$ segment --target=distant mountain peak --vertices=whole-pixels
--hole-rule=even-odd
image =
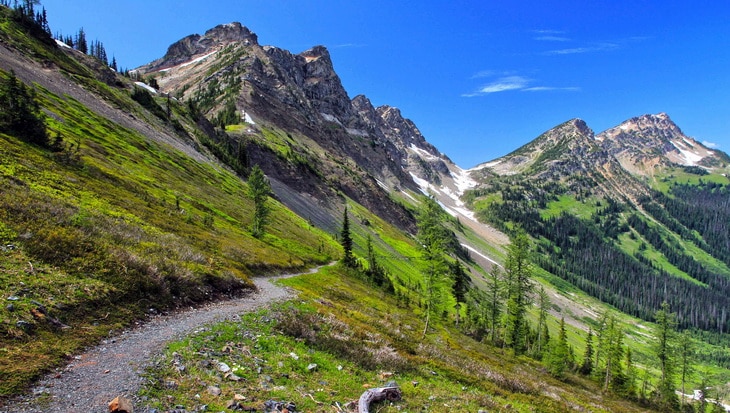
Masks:
[[[331,65],[330,55],[328,50],[325,46],[321,45],[317,45],[299,54],[302,56],[308,61],[306,62],[316,61],[324,57]]]
[[[208,54],[222,48],[226,45],[233,43],[241,43],[247,46],[258,45],[258,39],[257,35],[237,21],[231,23],[219,25],[206,31],[204,35],[194,34],[188,36],[170,45],[166,53],[163,57],[143,66],[145,72],[152,72],[171,67],[188,62],[196,56]]]
[[[649,172],[658,164],[674,164],[686,166],[710,166],[717,163],[720,157],[716,152],[707,148],[692,138],[685,135],[666,113],[662,112],[657,114],[648,114],[633,118],[603,132],[596,137],[609,153],[617,158],[625,168],[638,173],[645,171]]]

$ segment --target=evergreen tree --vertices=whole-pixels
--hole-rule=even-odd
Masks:
[[[685,384],[693,372],[693,366],[692,366],[694,355],[694,344],[691,335],[686,329],[679,337],[678,349],[680,366],[681,393],[682,391],[681,405],[684,406],[684,394],[686,394]]]
[[[585,349],[582,363],[579,370],[581,374],[590,375],[593,370],[593,333],[590,327],[586,337],[586,345]]]
[[[635,399],[637,391],[636,385],[637,375],[636,368],[633,362],[631,349],[627,345],[625,352],[625,377],[624,382],[619,393],[623,397],[631,399]]]
[[[559,379],[565,379],[566,373],[569,369],[571,364],[569,354],[569,349],[567,339],[567,335],[564,318],[561,318],[560,329],[558,337],[551,347],[549,355],[547,357],[547,367],[550,374]]]
[[[669,313],[669,304],[665,301],[655,315],[655,319],[657,324],[657,333],[656,342],[654,347],[656,356],[659,360],[661,375],[658,385],[657,403],[662,408],[669,410],[676,410],[679,404],[677,396],[675,392],[675,381],[676,361],[674,352],[676,321],[674,313]]]
[[[252,169],[248,181],[248,190],[249,196],[254,200],[254,214],[251,228],[251,232],[254,237],[259,238],[263,236],[265,232],[265,228],[268,222],[268,218],[270,211],[267,202],[271,192],[271,187],[263,172],[256,164]]]
[[[237,110],[235,102],[233,99],[228,99],[223,109],[217,115],[216,119],[218,126],[224,129],[228,125],[232,125],[240,123],[240,119]]]
[[[89,53],[88,52],[88,44],[86,39],[86,35],[83,28],[81,28],[78,33],[76,37],[76,40],[73,42],[76,49],[77,50],[85,54]]]
[[[425,324],[422,338],[428,331],[432,313],[437,314],[441,312],[442,294],[448,280],[448,266],[446,255],[445,245],[448,239],[446,229],[443,225],[443,211],[435,200],[431,197],[426,197],[417,219],[418,229],[418,239],[421,246],[421,257],[423,266],[422,293],[425,309]]]
[[[117,62],[115,56],[113,56],[110,64],[110,68],[114,70],[115,72],[118,71]]]
[[[607,334],[603,334],[607,331],[606,330],[608,324],[609,316],[608,312],[602,314],[599,320],[598,328],[595,335],[596,337],[595,360],[593,364],[593,372],[596,378],[600,379],[602,371],[602,365],[604,349],[606,341]]]
[[[539,312],[538,316],[537,335],[537,340],[534,353],[537,360],[541,359],[549,341],[549,332],[547,324],[547,319],[548,313],[551,303],[550,298],[542,285],[538,293],[538,308]]]
[[[604,380],[604,390],[620,390],[625,380],[625,375],[622,365],[622,361],[624,357],[623,332],[613,316],[608,318],[606,327],[603,332],[604,352],[605,353],[603,366]]]
[[[366,273],[372,282],[377,285],[382,286],[386,283],[386,278],[385,271],[382,267],[378,262],[372,243],[372,238],[368,233],[367,242],[367,257],[368,267]]]
[[[43,146],[47,146],[49,142],[39,105],[35,99],[35,92],[16,77],[15,73],[11,71],[6,78],[0,74],[0,132],[15,136],[31,143]]]
[[[504,286],[500,278],[500,267],[494,264],[487,280],[487,286],[486,290],[487,294],[487,300],[486,304],[489,320],[489,326],[492,344],[496,344],[498,337],[498,331],[500,327],[500,323],[503,307]]]
[[[515,354],[522,354],[526,349],[527,332],[529,328],[526,318],[526,310],[530,304],[531,280],[532,268],[529,260],[530,244],[528,236],[523,230],[519,230],[513,238],[508,250],[506,262],[507,296],[507,309],[505,322],[506,334],[505,338],[506,344],[514,350]]]
[[[353,255],[353,241],[351,235],[350,228],[350,224],[347,205],[345,208],[343,216],[343,221],[341,231],[340,242],[343,248],[344,252],[342,262],[346,267],[350,268],[354,268],[356,265],[356,261]]]

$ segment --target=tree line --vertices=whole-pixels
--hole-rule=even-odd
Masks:
[[[542,217],[539,209],[555,198],[555,194],[532,185],[513,183],[495,186],[502,198],[501,202],[494,202],[479,212],[479,217],[508,232],[515,223],[538,240],[536,262],[539,266],[576,286],[591,295],[629,314],[649,321],[665,300],[678,311],[677,318],[681,327],[708,330],[724,333],[730,331],[729,296],[730,286],[728,277],[714,273],[685,252],[670,234],[660,232],[637,214],[628,214],[624,204],[610,200],[601,201],[604,205],[596,210],[589,219],[582,219],[567,213],[552,217]],[[727,233],[729,219],[727,190],[713,183],[695,188],[691,186],[675,186],[672,190],[676,200],[656,194],[654,201],[644,200],[642,205],[649,205],[647,209],[658,221],[669,223],[668,227],[678,234],[697,234],[683,236],[685,240],[704,246],[697,238],[705,240],[712,255],[727,261],[730,254]],[[644,245],[640,244],[639,250],[633,253],[623,250],[617,238],[623,234],[635,238],[637,234],[646,240],[660,252],[676,267],[709,287],[672,275],[652,262],[643,252]],[[695,200],[698,206],[692,210]]]

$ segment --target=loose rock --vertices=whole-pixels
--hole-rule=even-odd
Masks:
[[[109,403],[108,407],[110,413],[133,413],[133,407],[131,401],[121,396],[118,396]]]

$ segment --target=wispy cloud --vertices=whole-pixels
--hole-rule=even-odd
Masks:
[[[541,53],[544,55],[557,55],[580,54],[585,53],[606,51],[618,49],[619,45],[615,43],[600,43],[594,45],[581,47],[560,49],[552,50]]]
[[[512,76],[517,74],[515,71],[506,71],[488,70],[484,70],[476,73],[470,78],[473,79],[485,78],[494,77],[503,77],[503,78]]]
[[[520,89],[523,91],[531,92],[548,91],[579,91],[582,89],[578,87],[557,87],[541,86],[537,86],[535,87],[531,87]]]
[[[703,141],[702,144],[708,148],[712,149],[716,149],[719,148],[719,144],[712,142],[707,141]]]
[[[539,34],[550,35],[563,34],[567,33],[565,31],[557,30],[543,29],[545,30],[533,30],[532,32]]]
[[[494,93],[499,92],[511,90],[522,89],[526,87],[530,80],[524,77],[520,76],[509,76],[500,78],[484,86],[479,89],[479,93],[484,94]]]
[[[514,91],[526,91],[530,92],[551,91],[580,91],[579,87],[563,87],[541,86],[529,86],[534,80],[524,76],[516,75],[502,76],[495,79],[489,83],[478,88],[475,92],[462,94],[462,97],[474,97],[501,92]],[[480,77],[491,77],[488,74]]]
[[[548,35],[544,36],[539,36],[534,38],[534,40],[541,41],[547,41],[562,42],[566,42],[571,40],[570,38],[559,36],[551,35]]]

